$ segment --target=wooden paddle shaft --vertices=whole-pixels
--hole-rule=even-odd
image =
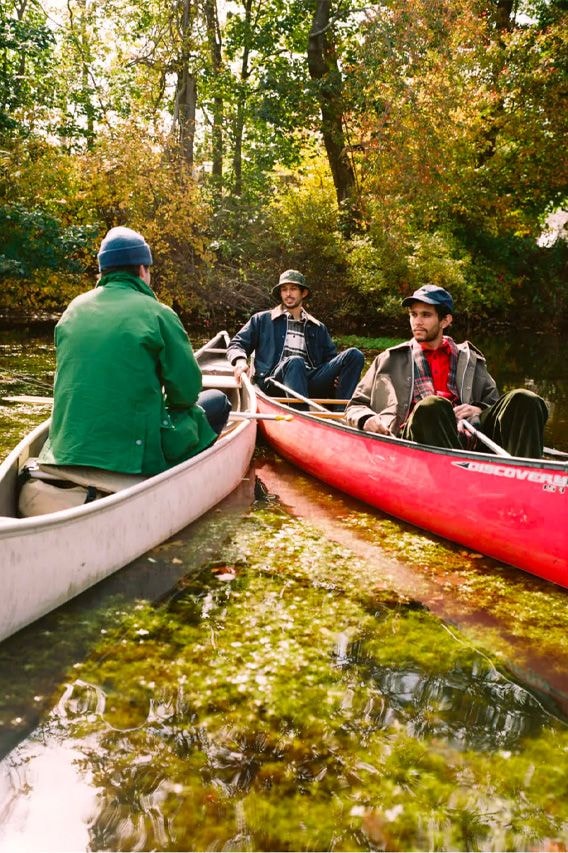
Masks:
[[[318,404],[329,405],[333,404],[345,406],[350,401],[346,399],[326,398],[308,398],[313,402]],[[288,397],[271,397],[271,400],[281,403],[292,405],[297,405],[304,401]]]

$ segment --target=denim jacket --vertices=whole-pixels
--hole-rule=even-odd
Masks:
[[[287,313],[281,304],[274,309],[254,314],[235,336],[231,340],[227,353],[228,360],[234,365],[239,358],[247,358],[254,353],[255,374],[254,378],[257,383],[262,385],[264,378],[271,375],[281,359],[287,331]],[[327,362],[337,355],[337,350],[325,325],[308,313],[305,328],[305,339],[308,357],[313,367],[318,367]]]

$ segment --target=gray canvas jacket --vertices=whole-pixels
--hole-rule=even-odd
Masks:
[[[414,363],[412,355],[412,340],[383,351],[377,356],[358,385],[345,411],[345,420],[351,426],[362,427],[364,420],[373,415],[378,414],[383,425],[394,435],[398,435],[411,410],[414,390]],[[487,370],[484,356],[474,345],[467,341],[458,345],[457,384],[461,402],[485,408],[495,403],[501,397],[495,382]]]

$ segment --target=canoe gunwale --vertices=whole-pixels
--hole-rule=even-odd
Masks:
[[[311,424],[317,424],[319,428],[346,432],[363,441],[377,442],[386,446],[390,445],[399,448],[407,448],[417,452],[422,452],[439,456],[445,456],[459,460],[472,457],[479,461],[483,461],[503,465],[516,465],[534,467],[545,467],[551,470],[564,472],[568,470],[568,464],[560,460],[530,458],[513,456],[501,457],[481,451],[462,449],[451,449],[419,444],[396,436],[388,436],[364,431],[345,423],[331,419],[319,418],[317,412],[299,411],[295,408],[273,399],[257,388],[256,395],[259,403],[278,409],[279,413],[286,414],[291,414]]]
[[[195,456],[140,482],[86,504],[53,512],[27,518],[20,518],[14,515],[0,515],[0,539],[10,533],[16,528],[23,533],[29,530],[36,531],[76,520],[93,516],[144,492],[156,489],[165,481],[173,482],[180,477],[188,475],[192,468],[199,469],[210,457],[223,452],[228,442],[233,442],[238,434],[246,430],[248,421],[242,420],[230,429],[225,436],[223,433],[215,443]],[[228,366],[216,364],[217,357],[224,353],[229,342],[229,334],[225,331],[221,331],[194,353],[202,368],[204,385],[215,388],[215,378],[233,376]],[[29,457],[29,447],[47,435],[50,422],[49,417],[27,434],[0,464],[0,489],[13,472],[15,465],[18,472]],[[255,410],[255,390],[249,385],[243,389],[245,397],[248,401],[247,409]],[[213,356],[212,370],[208,370],[208,356]],[[218,347],[219,342],[223,342],[226,346]]]
[[[87,504],[27,518],[19,518],[11,516],[0,516],[0,538],[15,527],[23,533],[28,530],[35,531],[95,515],[146,491],[153,491],[167,480],[173,484],[177,478],[187,476],[191,469],[202,467],[205,461],[216,454],[223,453],[228,442],[233,443],[236,433],[244,431],[250,422],[243,420],[226,436],[221,436],[217,442],[197,455],[171,468],[150,477],[141,482],[100,498]],[[32,439],[47,431],[49,424],[49,418],[33,430],[9,455],[0,466],[0,483],[11,468],[20,458]]]

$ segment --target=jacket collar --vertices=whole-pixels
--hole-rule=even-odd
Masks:
[[[476,354],[476,356],[484,361],[486,360],[482,352],[473,344],[467,340],[456,345],[459,352],[465,353],[469,356],[472,352]],[[412,337],[411,339],[400,344],[396,345],[391,348],[395,350],[409,348],[411,351],[414,340]]]
[[[270,315],[273,321],[280,317],[285,315],[286,311],[282,303],[271,310]],[[306,320],[313,323],[318,326],[322,325],[320,321],[310,314],[303,309],[305,314]]]
[[[114,282],[119,282],[125,285],[157,300],[155,293],[144,281],[137,276],[125,271],[116,271],[101,275],[101,276],[95,287],[103,287],[108,284]]]

